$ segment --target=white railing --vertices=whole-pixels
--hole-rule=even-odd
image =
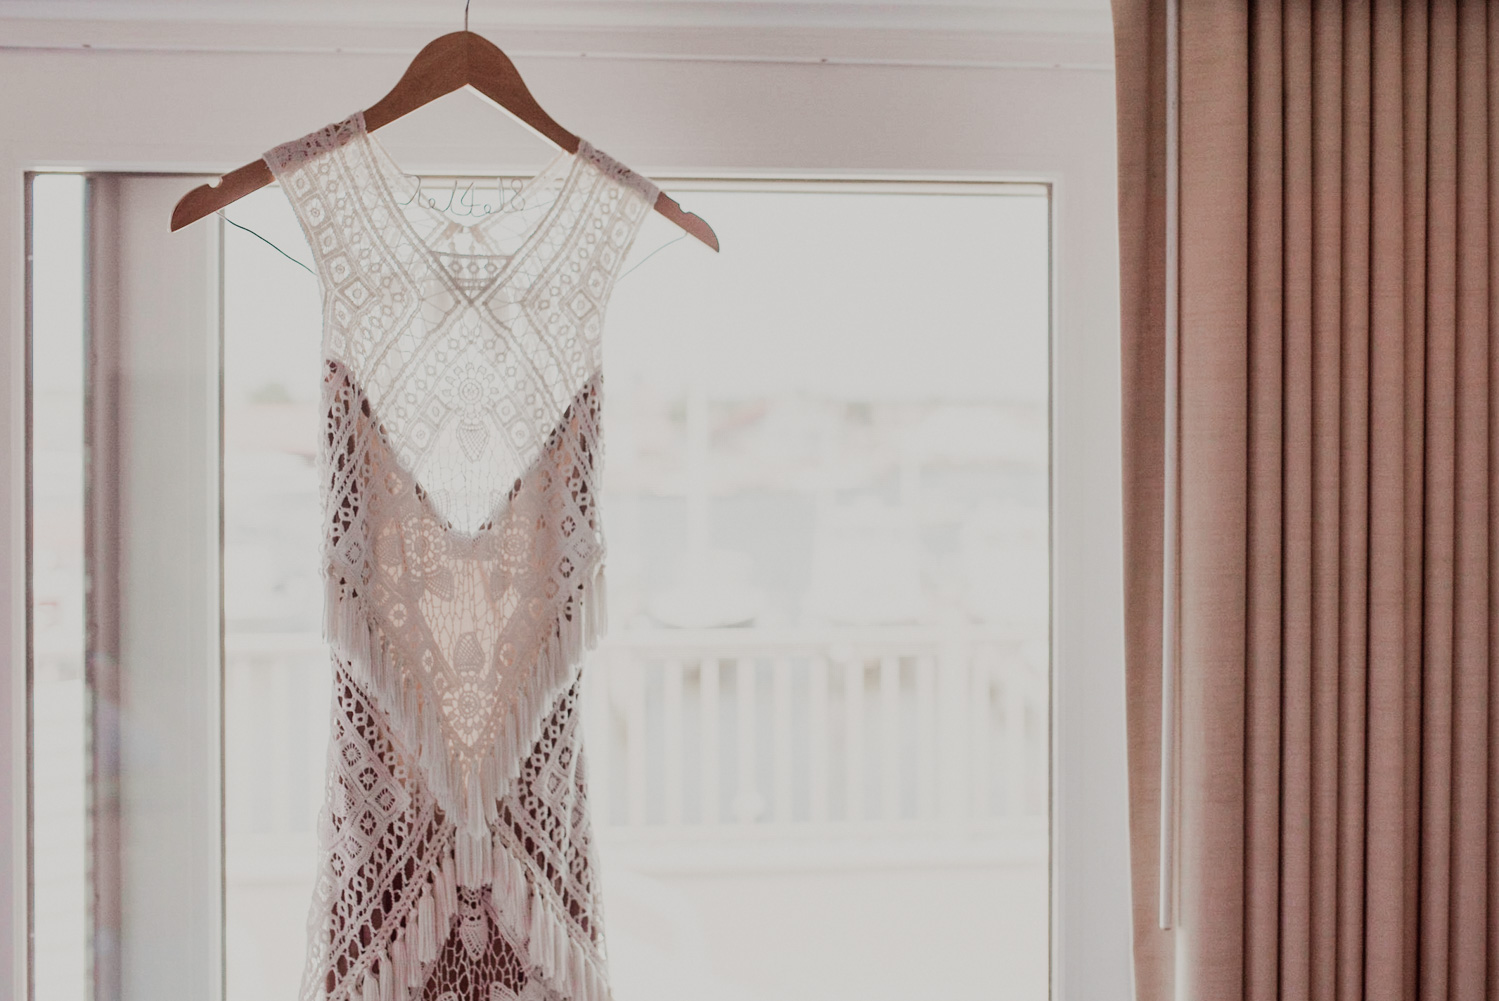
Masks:
[[[811,861],[823,854],[844,861],[905,855],[1044,851],[1047,798],[1048,699],[1045,663],[1026,655],[1022,643],[992,629],[881,629],[644,631],[615,633],[591,658],[586,675],[585,740],[595,826],[605,846],[663,864],[719,866],[726,860],[773,856]],[[329,679],[324,646],[315,637],[240,634],[229,641],[225,683],[230,837],[245,837],[274,869],[278,843],[303,854],[323,796]]]
[[[290,876],[311,881],[316,867],[316,819],[324,801],[331,697],[331,674],[328,650],[317,634],[228,634],[224,681],[226,863],[232,881],[280,880]]]
[[[976,837],[1033,828],[1046,811],[1046,693],[1044,668],[1026,666],[1017,645],[989,632],[912,629],[784,632],[720,630],[624,634],[603,647],[589,671],[587,748],[596,822],[610,837],[635,839],[889,836]]]

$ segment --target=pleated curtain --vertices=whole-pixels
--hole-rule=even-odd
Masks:
[[[1499,3],[1180,0],[1180,654],[1175,927],[1158,928],[1166,160],[1166,2],[1115,0],[1122,262],[1128,727],[1137,999],[1217,1000],[1499,999],[1499,679],[1494,678],[1499,548],[1499,348],[1492,343],[1499,291]]]

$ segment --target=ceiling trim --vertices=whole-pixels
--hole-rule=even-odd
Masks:
[[[580,58],[787,63],[822,65],[885,65],[969,68],[1112,71],[1112,42],[1108,36],[1061,33],[863,29],[709,28],[566,29],[517,26],[492,28],[475,25],[514,58]],[[410,56],[443,29],[436,26],[382,24],[304,23],[299,24],[245,23],[228,28],[221,22],[0,19],[4,39],[0,51],[291,53]]]
[[[931,0],[870,3],[863,0],[544,0],[498,3],[482,0],[473,8],[471,25],[478,31],[520,27],[567,29],[751,28],[957,31],[1109,37],[1113,28],[1108,8],[1094,0],[1057,0],[1047,5],[1008,2],[954,3]],[[433,3],[413,4],[374,0],[357,4],[325,1],[228,3],[98,0],[0,0],[0,21],[35,21],[230,27],[250,25],[279,26],[406,27],[436,34],[461,27],[461,6],[452,2],[453,17],[437,18]]]

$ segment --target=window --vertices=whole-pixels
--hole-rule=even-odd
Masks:
[[[612,972],[618,1001],[714,997],[899,999],[930,993],[1036,1001],[1047,996],[1049,627],[1048,485],[1049,195],[1040,185],[695,184],[678,194],[718,226],[727,250],[713,257],[654,222],[643,232],[606,324],[606,500],[612,632],[588,663],[588,765],[605,882]],[[322,801],[329,679],[320,630],[316,444],[320,307],[314,278],[260,238],[232,227],[225,240],[225,696],[229,1001],[293,995],[298,985]],[[281,192],[269,189],[235,205],[228,217],[297,256],[304,244]],[[991,986],[996,963],[1007,971],[1003,991]]]
[[[592,36],[519,32],[511,46],[538,95],[627,161],[737,180],[672,184],[725,234],[780,233],[764,285],[874,290],[893,302],[952,258],[872,253],[902,226],[900,204],[953,239],[1011,212],[1006,231],[1032,233],[1020,268],[994,266],[1012,288],[967,279],[959,294],[1002,330],[1043,330],[1035,357],[1006,356],[926,374],[911,359],[818,339],[835,325],[810,305],[712,286],[753,243],[733,238],[723,259],[700,254],[662,222],[646,231],[611,307],[607,388],[613,629],[592,670],[595,803],[619,996],[670,969],[677,989],[731,997],[819,995],[890,976],[883,933],[893,912],[914,935],[909,950],[987,956],[984,985],[1033,996],[1127,998],[1126,868],[1119,671],[1117,371],[1110,79],[1106,43],[965,36],[962,43],[914,39],[920,65],[903,65],[856,31],[817,36],[833,58],[822,67],[774,32],[661,37],[678,59],[641,55],[625,35],[607,38],[614,60],[554,56],[602,44]],[[213,219],[173,235],[161,223],[193,177],[117,172],[221,169],[246,159],[245,137],[288,138],[288,108],[311,107],[310,95],[379,89],[406,33],[372,27],[374,54],[332,51],[314,32],[289,31],[286,52],[163,52],[148,30],[139,50],[97,58],[56,51],[0,54],[0,77],[45,75],[121,101],[78,104],[72,116],[0,114],[8,138],[0,226],[22,225],[21,171],[60,168],[94,173],[34,176],[30,386],[17,339],[0,372],[12,401],[30,389],[32,428],[0,409],[0,451],[12,470],[31,459],[31,521],[21,518],[25,484],[10,484],[0,551],[18,575],[31,526],[32,604],[13,587],[0,636],[17,665],[29,649],[32,687],[0,688],[0,760],[16,793],[0,813],[0,856],[19,858],[27,830],[34,867],[35,992],[42,1001],[87,996],[89,979],[119,997],[278,997],[300,974],[313,820],[320,801],[327,683],[307,562],[312,466],[303,417],[315,368],[314,280],[251,236]],[[116,568],[118,642],[97,665],[150,663],[103,702],[43,660],[69,645],[82,652],[81,571],[88,519],[103,510],[135,521]],[[411,167],[492,171],[528,157],[490,110],[457,96],[390,128],[390,144]],[[983,895],[1031,902],[963,923],[942,881],[916,875],[937,858],[972,891],[997,871],[1016,879]],[[27,924],[0,877],[0,992],[23,996]],[[227,213],[306,260],[279,193],[265,191]],[[134,478],[85,482],[79,431],[90,414]],[[115,855],[88,860],[100,907],[79,912],[78,851],[112,818]],[[925,395],[842,381],[797,382],[812,367],[907,376]],[[957,338],[961,328],[888,309],[848,323]],[[15,242],[0,244],[0,307],[22,316],[14,278],[26,270]],[[967,392],[993,364],[1038,395],[1029,401]],[[46,317],[44,273],[64,257],[73,254],[57,303],[70,328]],[[869,550],[886,549],[904,587],[870,589]],[[772,373],[751,349],[764,335],[799,362]],[[634,358],[678,375],[649,393],[631,379]],[[820,95],[793,115],[765,115],[767,97],[808,92]],[[244,726],[245,704],[290,705],[262,732]],[[45,206],[52,179],[73,187],[75,222]],[[86,401],[80,372],[139,392]],[[1041,554],[1031,588],[1006,592],[1022,553]],[[167,106],[203,128],[162,131],[145,111]],[[785,960],[777,969],[724,945],[742,939]],[[304,115],[308,128],[349,110],[329,97]],[[1003,949],[1023,951],[1025,964],[993,975]],[[981,268],[994,248],[977,243],[958,256]],[[682,392],[683,375],[705,372],[701,394]],[[962,690],[970,714],[954,713],[944,694]],[[970,350],[948,338],[931,357]],[[853,962],[838,942],[863,943]]]

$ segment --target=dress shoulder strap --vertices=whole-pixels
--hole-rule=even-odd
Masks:
[[[631,188],[640,193],[649,206],[654,204],[660,192],[660,188],[648,178],[638,173],[584,139],[580,139],[576,156],[592,165],[601,173],[615,182]]]
[[[365,132],[363,112],[357,112],[344,120],[327,125],[301,138],[275,147],[264,154],[263,158],[288,200],[311,250],[316,274],[325,294],[349,277],[349,265],[333,263],[348,238],[344,225],[339,225],[336,190],[348,172],[339,152]]]
[[[263,157],[274,176],[279,178],[323,153],[329,152],[345,145],[365,130],[364,117],[361,110],[341,121],[327,125],[301,138],[280,145],[266,152]]]

